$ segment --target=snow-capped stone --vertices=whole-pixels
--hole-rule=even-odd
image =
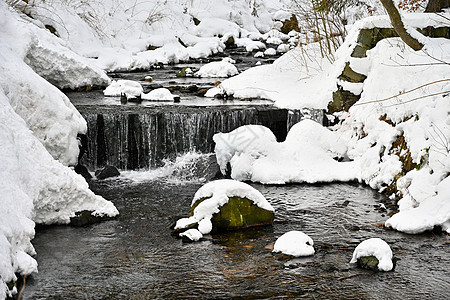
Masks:
[[[228,179],[223,179],[210,182],[201,187],[195,194],[192,202],[191,217],[179,219],[176,224],[174,230],[181,230],[197,223],[201,233],[206,234],[210,233],[213,228],[220,230],[224,230],[244,228],[253,226],[270,224],[273,220],[273,215],[274,209],[261,193],[249,185],[245,183]],[[233,202],[232,206],[228,205],[229,201]],[[229,218],[226,221],[222,218]],[[226,226],[222,227],[225,221]]]
[[[171,94],[170,90],[169,90],[166,88],[160,88],[153,90],[146,94],[144,92],[142,95],[142,100],[157,101],[173,101],[174,99],[174,95]]]
[[[194,242],[195,241],[199,241],[203,236],[203,235],[199,230],[195,229],[190,229],[186,231],[179,234],[179,236],[183,238],[184,241],[190,241]]]
[[[315,252],[313,245],[313,240],[306,234],[300,231],[291,231],[284,234],[277,239],[274,245],[273,253],[280,252],[287,255],[296,256],[294,257],[303,256],[309,256],[314,254]]]
[[[378,269],[381,271],[389,271],[393,269],[393,262],[392,260],[393,256],[392,251],[389,245],[383,240],[379,238],[371,238],[364,241],[359,244],[354,250],[352,259],[351,259],[350,263],[356,263],[358,259],[364,257],[373,256],[377,258],[379,262],[378,265]]]
[[[273,48],[269,48],[265,50],[264,53],[265,56],[273,56],[277,54],[276,50]]]
[[[133,98],[139,96],[143,93],[143,88],[139,82],[130,80],[124,80],[120,79],[122,80],[113,81],[103,92],[105,96],[120,96],[123,94],[125,94],[127,98]]]
[[[264,57],[264,52],[263,51],[259,51],[255,53],[254,56],[256,58],[260,58]]]
[[[228,77],[236,75],[239,73],[236,67],[231,63],[227,61],[223,60],[224,61],[216,62],[212,62],[202,66],[199,70],[199,71],[195,73],[196,76],[201,77]]]

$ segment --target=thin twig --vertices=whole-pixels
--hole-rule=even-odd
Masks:
[[[418,97],[411,99],[410,100],[398,103],[386,106],[386,107],[390,107],[404,104],[418,100],[430,97],[439,95],[444,94],[450,93],[450,90],[447,90],[447,91],[431,94]]]
[[[20,300],[23,292],[25,288],[26,284],[26,279],[27,275],[24,275],[23,278],[23,284],[21,289],[18,295],[18,300]]]
[[[443,82],[450,81],[450,78],[446,78],[448,79],[444,79],[431,82],[425,84],[415,88],[399,94],[382,99],[359,103],[354,104],[354,106],[366,104],[381,102],[389,100],[397,97],[417,90],[430,85]],[[449,92],[448,91],[446,92],[442,92],[442,94],[445,93]]]

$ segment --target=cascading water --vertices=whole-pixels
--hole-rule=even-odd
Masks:
[[[305,117],[313,118],[319,122],[323,121],[323,111],[293,110],[279,109],[269,105],[252,105],[248,106],[208,106],[204,107],[186,106],[169,106],[162,109],[158,107],[144,107],[136,106],[123,108],[119,106],[101,111],[80,106],[78,108],[88,123],[88,150],[81,163],[92,169],[107,165],[113,165],[121,169],[142,169],[160,166],[165,158],[173,158],[181,154],[193,151],[204,153],[213,152],[214,144],[212,138],[215,133],[231,131],[243,125],[252,124],[264,125],[272,130],[279,141],[283,141],[290,127]]]

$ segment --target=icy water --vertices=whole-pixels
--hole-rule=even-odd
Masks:
[[[172,166],[147,172],[126,172],[118,179],[92,182],[93,191],[113,201],[122,214],[116,219],[85,227],[55,226],[39,229],[33,242],[38,254],[39,272],[28,279],[23,299],[172,299],[176,298],[225,299],[235,298],[252,299],[295,298],[320,299],[447,299],[450,291],[449,275],[450,259],[448,253],[450,240],[448,235],[441,234],[407,235],[377,227],[386,220],[386,216],[376,208],[385,198],[371,189],[357,184],[295,185],[271,186],[251,184],[262,193],[277,210],[274,226],[210,236],[198,243],[186,244],[172,236],[169,227],[173,216],[187,214],[194,192],[203,184],[203,174],[190,174],[185,166]],[[357,244],[370,237],[381,237],[390,244],[396,257],[400,259],[394,272],[374,272],[359,269],[348,263]],[[273,255],[269,249],[278,237],[289,230],[302,230],[313,238],[316,254],[311,257],[287,260]]]

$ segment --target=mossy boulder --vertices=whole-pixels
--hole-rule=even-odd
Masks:
[[[236,230],[258,226],[271,225],[274,219],[274,212],[259,207],[252,201],[246,198],[236,197],[230,197],[228,202],[221,207],[219,213],[214,213],[211,220],[213,227],[213,231],[219,232]],[[192,216],[196,207],[202,202],[209,198],[204,198],[195,202],[190,211],[190,216]]]
[[[366,257],[362,257],[358,258],[357,263],[357,265],[361,268],[367,269],[375,271],[378,271],[378,267],[379,261],[375,256],[364,256]]]

